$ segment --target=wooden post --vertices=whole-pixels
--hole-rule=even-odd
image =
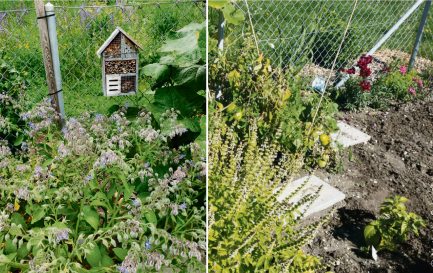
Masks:
[[[54,70],[50,44],[48,30],[48,26],[46,18],[45,9],[44,5],[43,0],[34,0],[38,24],[39,29],[40,39],[41,46],[47,81],[49,94],[51,97],[51,101],[52,105],[56,111],[60,114],[60,109],[59,102],[57,94],[57,88],[55,78],[55,74]]]

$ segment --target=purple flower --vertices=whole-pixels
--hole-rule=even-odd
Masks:
[[[55,234],[56,236],[56,242],[59,243],[62,241],[70,239],[69,238],[69,229],[61,229]]]
[[[95,122],[97,122],[98,123],[103,121],[104,117],[103,115],[98,113],[98,114],[95,115]]]
[[[152,245],[151,244],[149,240],[148,239],[145,243],[145,246],[146,250],[150,250]]]
[[[179,205],[179,209],[181,210],[185,210],[187,207],[186,203],[183,203]]]
[[[141,202],[140,199],[136,198],[137,199],[133,199],[132,202],[135,207],[140,207],[141,206]]]
[[[130,273],[127,267],[120,265],[122,266],[118,266],[117,268],[120,273]]]
[[[87,175],[84,179],[84,183],[86,184],[94,178],[93,174],[91,173]]]
[[[20,188],[15,191],[15,194],[18,199],[28,200],[30,195],[30,194],[29,190],[25,187],[26,188]]]

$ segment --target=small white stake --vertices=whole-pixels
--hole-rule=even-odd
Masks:
[[[376,262],[378,259],[377,251],[374,246],[371,246],[371,251],[372,249],[371,253],[372,251],[371,255],[372,253],[372,257]]]

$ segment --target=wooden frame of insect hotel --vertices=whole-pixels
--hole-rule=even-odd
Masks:
[[[105,96],[117,96],[134,94],[137,92],[138,84],[138,68],[139,58],[138,50],[142,48],[138,43],[133,40],[124,30],[118,27],[115,30],[99,49],[98,48],[97,54],[100,59],[102,56],[102,80],[103,92]]]

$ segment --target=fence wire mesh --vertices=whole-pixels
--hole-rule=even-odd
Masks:
[[[337,52],[356,1],[352,0],[253,0],[247,1],[241,0],[236,2],[238,7],[243,11],[247,19],[241,31],[246,32],[251,32],[249,21],[250,16],[261,51],[276,64],[286,68],[290,67],[294,68],[301,67],[316,75],[323,76],[328,74],[335,58],[337,58],[334,72],[353,64],[360,55],[369,51],[398,21],[416,2],[416,0],[359,0],[354,11],[354,15],[338,57]],[[380,59],[387,59],[398,57],[408,59],[413,48],[424,5],[422,4],[401,26],[374,55]],[[419,56],[433,61],[432,42],[432,18],[426,28],[424,37]],[[428,17],[433,18],[433,10]],[[430,63],[426,59],[423,63]]]
[[[102,111],[109,108],[110,104],[126,102],[137,99],[133,97],[111,98],[104,98],[102,94],[101,61],[96,54],[97,50],[118,26],[125,30],[129,35],[139,42],[142,49],[139,54],[140,62],[140,67],[158,60],[157,51],[172,32],[192,22],[203,22],[205,18],[205,6],[204,1],[194,0],[173,0],[156,2],[132,1],[105,1],[113,4],[101,4],[101,1],[93,3],[89,1],[73,2],[54,1],[60,60],[66,113],[71,115],[78,115],[82,109],[89,111]],[[27,90],[32,102],[37,102],[46,97],[48,92],[45,81],[45,72],[41,53],[36,16],[32,1],[19,1],[19,3],[0,3],[0,58],[28,77]],[[139,75],[139,91],[149,90],[149,79],[143,75]],[[0,80],[4,82],[11,79],[5,79],[3,74],[0,74]]]

